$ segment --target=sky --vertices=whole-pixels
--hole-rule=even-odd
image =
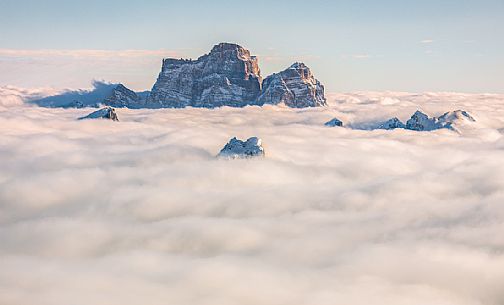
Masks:
[[[407,91],[411,92],[446,91],[504,93],[504,0],[397,1],[393,0],[375,1],[366,0],[346,1],[231,1],[225,0],[203,1],[144,1],[0,0],[0,86],[68,88],[89,88],[93,79],[121,82],[136,90],[147,90],[151,88],[159,72],[162,57],[196,58],[209,51],[213,45],[222,42],[233,42],[244,46],[260,57],[260,64],[264,76],[283,69],[296,61],[303,61],[309,66],[330,92],[373,91]]]

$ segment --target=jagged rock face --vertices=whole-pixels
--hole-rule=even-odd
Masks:
[[[142,106],[141,99],[135,92],[129,89],[122,84],[118,84],[113,90],[109,97],[106,98],[103,102],[105,105],[118,108],[126,107],[127,108],[139,108]]]
[[[92,119],[107,119],[115,121],[119,121],[119,120],[114,108],[110,107],[106,107],[91,113],[88,115],[84,117],[79,118],[79,120]]]
[[[240,107],[254,103],[261,90],[261,78],[258,60],[255,56],[251,56],[249,51],[236,44],[222,43],[213,47],[210,53],[195,60],[173,59],[164,59],[162,70],[148,98],[148,107],[161,107],[179,108],[188,106],[201,107],[235,106]]]
[[[378,129],[383,129],[390,130],[400,128],[404,129],[405,127],[406,129],[406,125],[396,117],[393,118],[379,125]]]
[[[298,108],[324,106],[327,105],[324,91],[324,87],[313,75],[310,69],[304,63],[295,63],[287,69],[279,73],[274,74],[266,78],[262,84],[263,88],[258,100],[259,104],[285,104],[286,106]]]
[[[234,137],[225,145],[218,155],[218,157],[222,158],[233,159],[250,158],[255,157],[261,157],[265,155],[261,139],[256,137],[252,137],[245,141],[242,141]]]
[[[334,118],[324,124],[325,126],[332,127],[341,127],[343,126],[343,122],[340,120],[336,118]]]
[[[406,128],[410,130],[421,131],[430,131],[442,128],[442,126],[438,123],[436,118],[431,118],[427,116],[427,115],[420,111],[416,111],[412,116],[407,122],[406,124]]]

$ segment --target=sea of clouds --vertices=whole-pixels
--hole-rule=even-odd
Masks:
[[[0,90],[0,304],[75,305],[103,304],[272,305],[362,305],[375,304],[398,305],[504,305],[504,124],[504,95],[381,93],[330,94],[328,108],[298,110],[271,106],[260,107],[207,109],[117,110],[120,122],[101,120],[76,121],[93,109],[49,109],[23,104],[24,100],[44,95],[44,91],[5,87]],[[433,116],[461,108],[475,117],[477,123],[460,126],[461,133],[448,130],[429,132],[369,130],[370,126],[394,116],[406,120],[417,108]],[[265,159],[225,161],[214,157],[232,136],[262,138],[266,152]],[[327,128],[322,124],[336,116],[350,128]]]

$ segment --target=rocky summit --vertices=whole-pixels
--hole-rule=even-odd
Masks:
[[[406,123],[406,129],[418,131],[430,131],[442,128],[442,126],[438,123],[436,118],[432,118],[420,111],[416,111]]]
[[[114,108],[110,107],[105,107],[101,109],[91,113],[89,115],[79,118],[79,120],[94,119],[108,119],[114,121],[119,121],[119,120]]]
[[[438,121],[441,123],[449,123],[464,122],[462,121],[469,122],[476,122],[476,121],[473,116],[471,116],[468,112],[461,110],[456,110],[454,111],[446,112],[446,113],[439,117],[438,116]]]
[[[229,106],[242,107],[249,104],[254,104],[260,92],[262,79],[257,57],[251,56],[249,51],[239,45],[227,43],[221,43],[213,47],[209,54],[202,56],[196,60],[172,59],[164,59],[162,70],[148,98],[148,107],[159,108],[179,108],[188,106],[199,107],[210,107]]]
[[[314,76],[309,68],[304,63],[296,63],[284,71],[271,75],[263,81],[261,75],[257,57],[250,55],[250,51],[236,44],[226,43],[221,43],[213,47],[209,54],[202,56],[196,60],[176,59],[167,59],[163,60],[162,70],[147,100],[146,107],[153,108],[180,108],[190,106],[211,108],[224,106],[243,107],[248,105],[279,104],[297,108],[321,106],[326,105],[326,99],[324,95],[324,87]]]
[[[289,107],[298,108],[323,106],[327,105],[324,90],[324,86],[316,79],[309,68],[304,63],[295,63],[284,71],[271,75],[264,80],[261,94],[258,99],[259,104],[275,104],[273,105],[283,104]]]
[[[388,120],[387,121],[380,124],[377,129],[382,129],[389,130],[402,128],[402,129],[406,128],[406,126],[401,120],[396,117],[393,118]]]
[[[263,157],[265,154],[261,139],[256,137],[252,137],[245,141],[240,140],[235,137],[229,141],[219,153],[218,157],[228,159],[237,159],[257,157]]]
[[[425,114],[420,111],[416,111],[411,118],[407,121],[406,125],[406,129],[420,131],[430,131],[443,128],[450,129],[456,131],[455,125],[458,125],[475,122],[476,121],[470,114],[465,111],[461,110],[457,110],[444,113],[439,117],[429,117]]]
[[[136,93],[128,88],[121,84],[115,86],[110,94],[103,102],[105,105],[118,108],[141,108],[143,103],[141,97]]]

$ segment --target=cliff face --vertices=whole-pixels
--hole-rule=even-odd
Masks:
[[[287,69],[279,73],[274,74],[266,78],[263,83],[262,93],[258,98],[259,104],[285,104],[286,106],[298,108],[324,106],[327,105],[324,91],[324,87],[314,76],[309,68],[304,63],[295,63]]]
[[[148,98],[147,103],[149,107],[162,108],[166,107],[177,108],[189,106],[198,107],[208,107],[231,106],[241,107],[250,104],[254,104],[256,99],[260,92],[262,80],[258,64],[258,60],[255,56],[251,56],[249,51],[240,46],[235,44],[222,43],[213,47],[210,53],[195,60],[164,59],[162,70]]]

